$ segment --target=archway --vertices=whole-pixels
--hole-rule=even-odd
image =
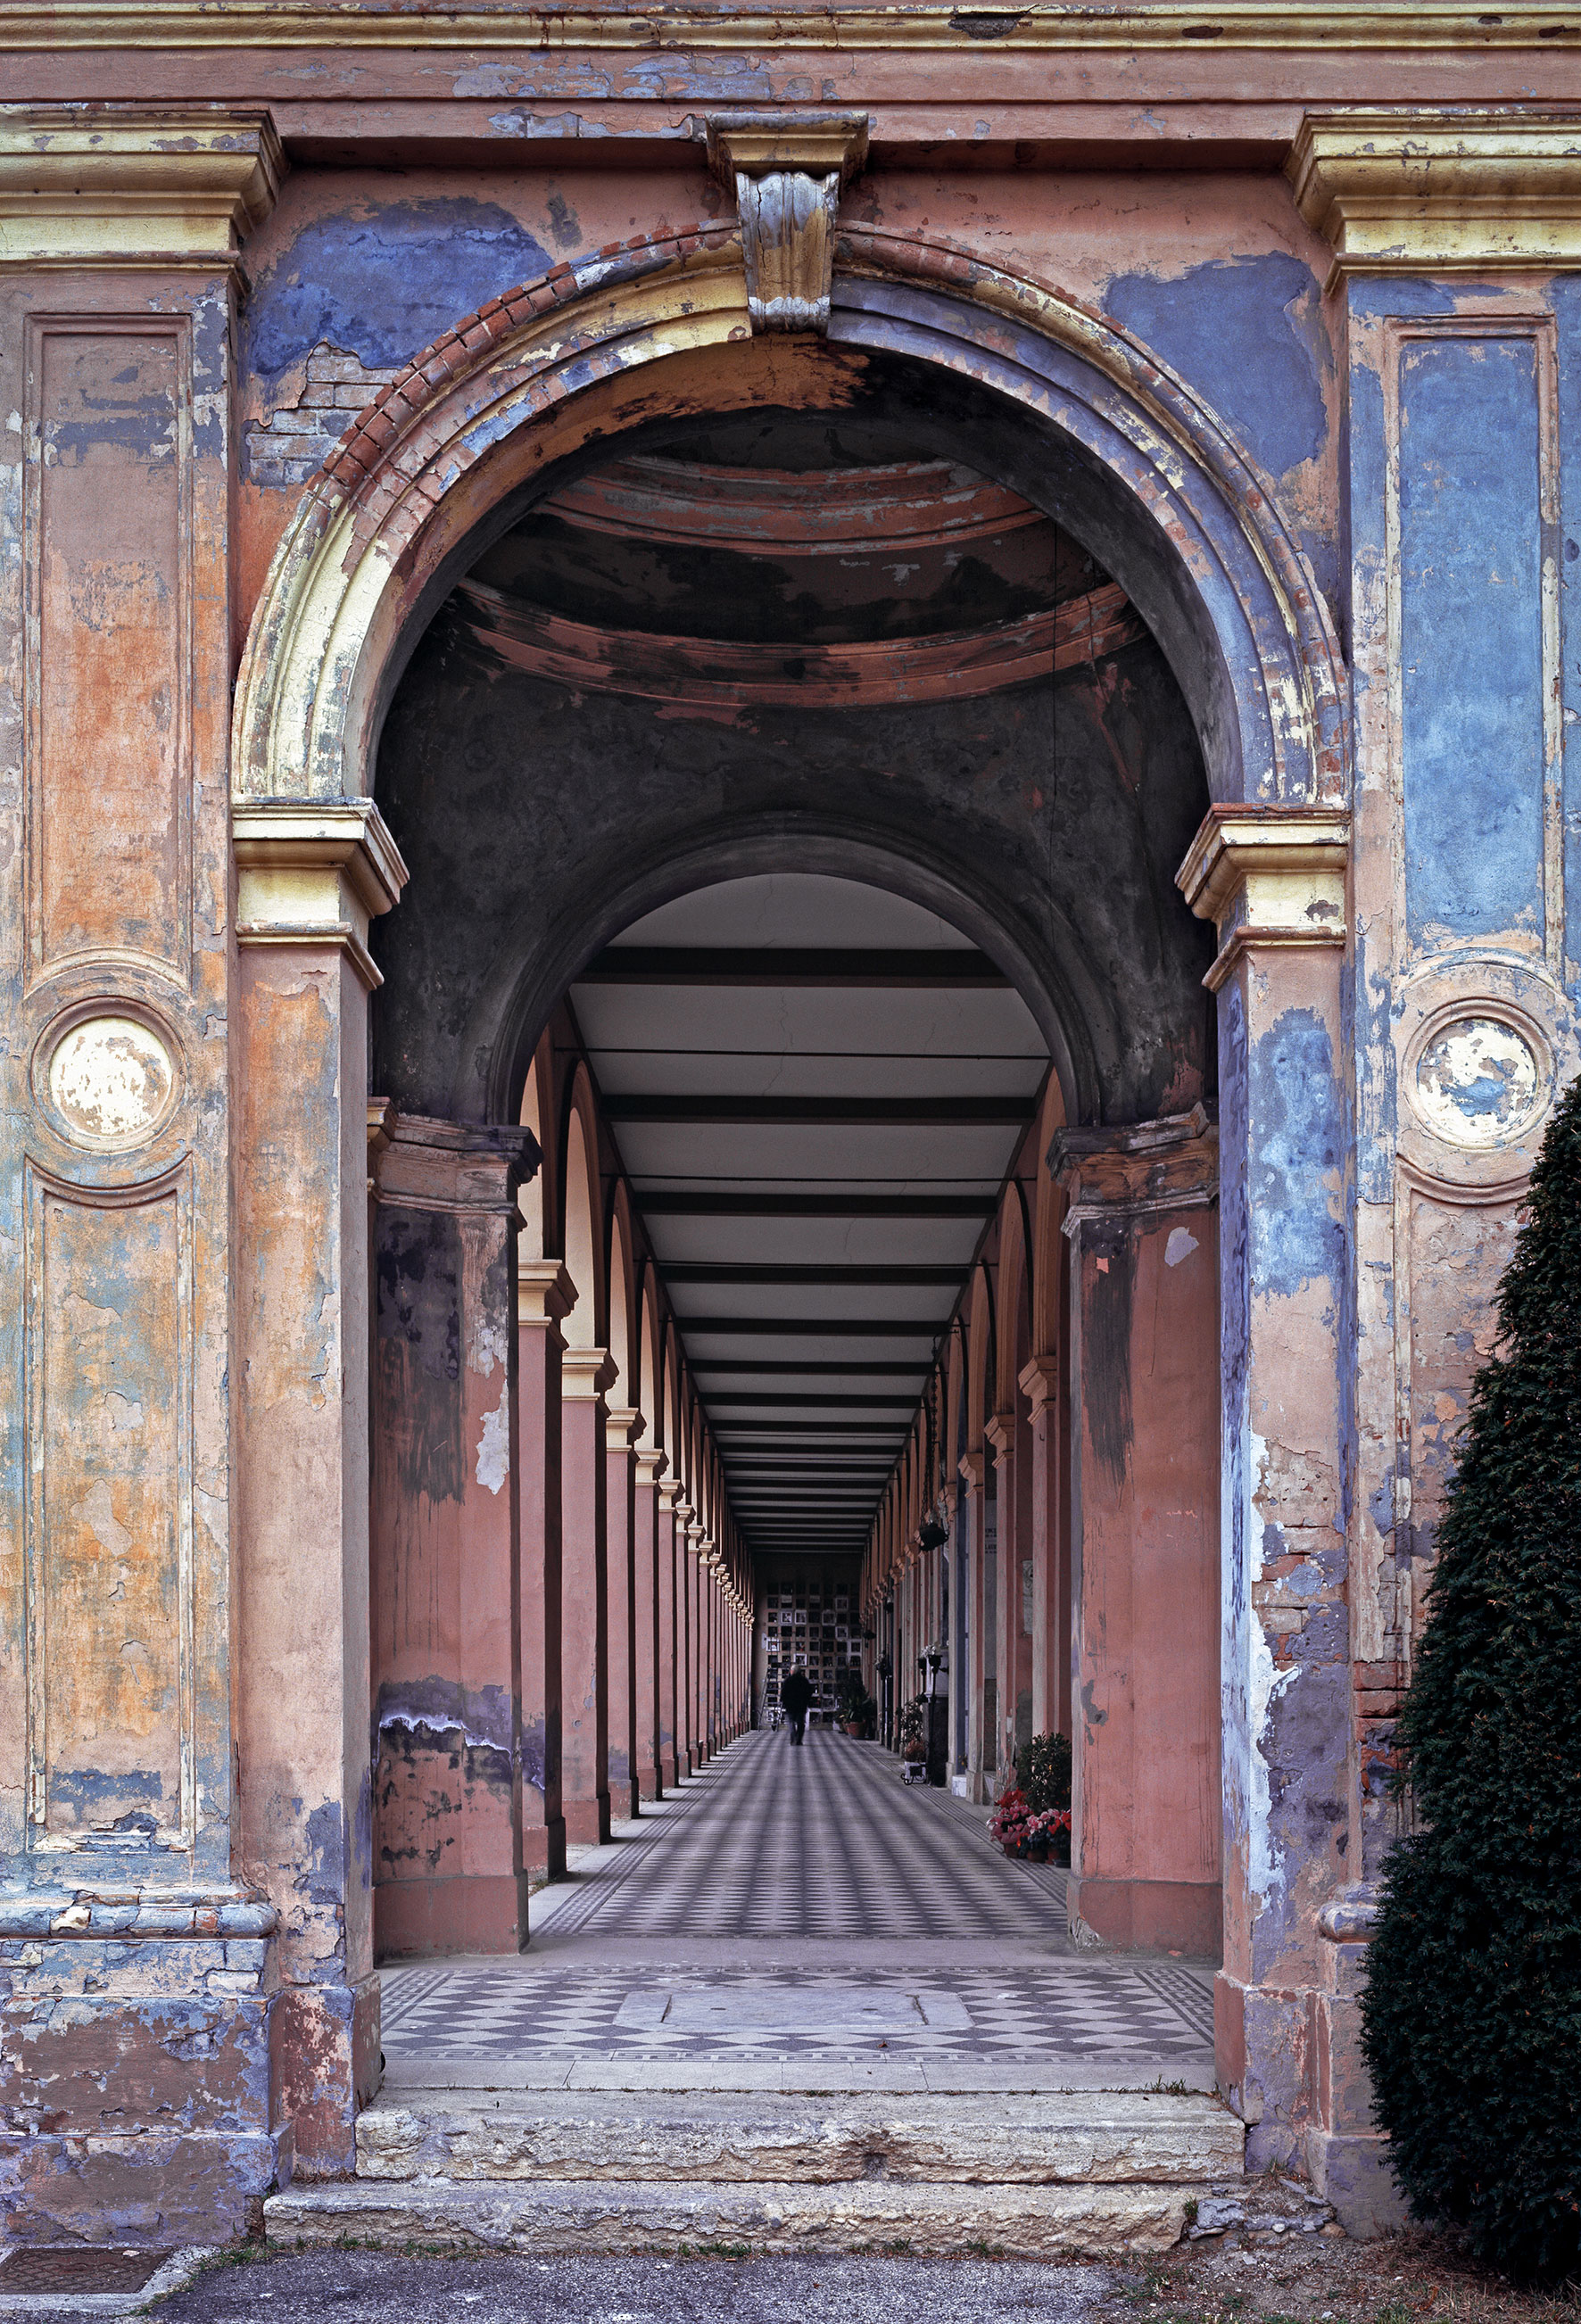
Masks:
[[[381,853],[371,769],[397,684],[436,610],[486,544],[508,531],[548,486],[587,474],[608,435],[761,408],[767,385],[781,409],[846,410],[864,381],[931,406],[938,432],[994,414],[997,467],[1032,508],[1063,516],[1074,534],[1104,541],[1114,580],[1162,644],[1188,701],[1211,794],[1225,807],[1314,802],[1340,786],[1334,654],[1293,549],[1212,417],[1120,334],[1051,294],[938,252],[846,236],[827,347],[768,347],[744,337],[740,283],[727,236],[635,251],[500,308],[395,387],[311,493],[278,561],[237,690],[238,825],[254,849],[338,850],[365,917],[399,885],[400,868]],[[1170,1151],[1201,1147],[1205,1123],[1188,1103],[1173,1111],[1165,1049],[1139,1056],[1109,980],[1042,886],[1033,908],[937,825],[784,799],[715,812],[709,833],[677,831],[611,879],[603,864],[495,931],[485,972],[449,1000],[438,1038],[391,1044],[411,1072],[400,1100],[413,1111],[480,1125],[514,1119],[538,1028],[591,952],[632,919],[726,870],[741,877],[791,858],[805,870],[884,873],[896,891],[949,912],[1032,1004],[1055,1059],[1065,1119],[1078,1130],[1170,1121]],[[674,1511],[701,1567],[715,1571],[720,1501],[692,1405],[677,1415]],[[691,1752],[707,1752],[712,1711],[698,1698],[703,1601],[685,1609]],[[419,922],[403,910],[378,945],[388,972]],[[545,1314],[569,1290],[551,1283],[552,1250],[541,1260]],[[347,992],[342,1045],[354,1046],[356,998]],[[1194,1181],[1171,1188],[1170,1202],[1211,1197]],[[555,1849],[547,1768],[544,1821],[550,1865]],[[1068,1157],[1078,1179],[1091,1153],[1077,1141]],[[1231,1065],[1250,1030],[1232,1018]],[[1125,1160],[1133,1192],[1153,1169]],[[1229,1496],[1242,1522],[1244,1478]],[[1071,1207],[1090,1214],[1092,1186]]]

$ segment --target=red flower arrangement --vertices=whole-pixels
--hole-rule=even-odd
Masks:
[[[1001,1798],[989,1822],[989,1832],[1009,1856],[1045,1858],[1062,1836],[1068,1836],[1072,1821],[1069,1809],[1050,1809],[1040,1812],[1031,1811],[1022,1790],[1013,1784]]]

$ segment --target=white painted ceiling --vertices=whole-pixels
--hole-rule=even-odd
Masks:
[[[809,875],[779,875],[724,882],[670,903],[631,927],[573,987],[570,1001],[725,1462],[735,1517],[750,1549],[841,1554],[859,1550],[916,1408],[930,1360],[1041,1091],[1049,1059],[1028,1008],[961,935],[926,909],[862,883]],[[883,1270],[922,1268],[927,1277],[883,1280]]]

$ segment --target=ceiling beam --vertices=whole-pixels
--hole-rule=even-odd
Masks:
[[[761,1264],[703,1261],[661,1264],[660,1272],[668,1283],[687,1285],[805,1286],[859,1285],[864,1286],[959,1288],[969,1270],[966,1266],[935,1264]],[[684,1330],[688,1318],[678,1318]]]
[[[947,1096],[864,1097],[814,1093],[780,1097],[720,1093],[606,1093],[602,1111],[611,1123],[717,1125],[988,1126],[1024,1127],[1031,1118],[1034,1096],[950,1095]]]
[[[866,1195],[684,1191],[670,1193],[644,1191],[640,1185],[635,1189],[640,1208],[646,1216],[853,1219],[926,1218],[988,1220],[997,1208],[997,1194]]]
[[[728,1420],[714,1423],[716,1437],[763,1438],[795,1434],[826,1436],[856,1434],[894,1444],[903,1442],[908,1430],[874,1422],[774,1421],[754,1418],[736,1422]]]
[[[868,1395],[841,1396],[831,1394],[738,1390],[727,1388],[715,1388],[704,1399],[712,1416],[718,1406],[789,1408],[837,1406],[841,1409],[900,1411],[908,1416],[915,1409],[916,1398],[901,1395]]]
[[[733,1377],[820,1376],[874,1378],[900,1376],[925,1382],[929,1367],[925,1363],[897,1359],[892,1361],[846,1360],[823,1359],[785,1360],[735,1359],[722,1357],[693,1360],[691,1370],[694,1377],[718,1372]],[[709,1392],[703,1390],[705,1402]]]
[[[711,1333],[723,1336],[764,1335],[902,1338],[923,1342],[930,1347],[938,1337],[938,1323],[928,1318],[876,1319],[716,1316],[678,1315],[675,1320],[683,1337],[693,1333]],[[704,1359],[703,1362],[728,1360],[725,1359]]]
[[[597,954],[574,982],[606,984],[661,983],[764,987],[796,986],[870,987],[880,989],[951,987],[1008,989],[1010,981],[983,954],[974,949],[944,950],[878,947],[767,947],[613,945]]]

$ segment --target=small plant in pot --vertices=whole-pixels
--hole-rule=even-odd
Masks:
[[[920,1692],[902,1706],[900,1720],[900,1738],[901,1755],[905,1764],[903,1779],[909,1782],[922,1782],[926,1776],[929,1720],[928,1697]]]
[[[841,1680],[837,1705],[838,1718],[847,1735],[860,1738],[869,1733],[871,1721],[875,1718],[877,1706],[873,1698],[868,1695],[859,1674],[848,1674]]]
[[[1016,1783],[1044,1845],[1044,1854],[1065,1866],[1070,1862],[1070,1813],[1072,1803],[1072,1757],[1069,1738],[1057,1733],[1032,1737],[1016,1754]]]

